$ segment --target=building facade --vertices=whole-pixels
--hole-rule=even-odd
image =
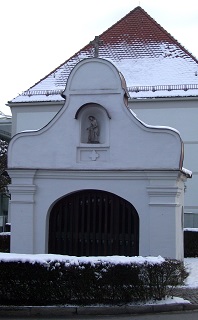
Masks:
[[[103,43],[99,48],[99,56],[113,63],[126,79],[130,109],[135,112],[138,118],[148,124],[162,126],[166,125],[175,128],[179,131],[184,142],[185,155],[184,160],[184,166],[193,172],[193,178],[186,183],[185,190],[185,227],[198,227],[198,203],[197,199],[198,177],[197,159],[198,143],[198,131],[196,122],[198,110],[198,63],[196,58],[190,53],[140,7],[137,7],[106,31],[99,36]],[[65,101],[63,94],[70,73],[78,62],[94,56],[94,45],[89,44],[29,89],[8,103],[12,112],[12,136],[24,130],[37,130],[48,124],[64,105]]]
[[[152,127],[141,122],[129,108],[125,81],[123,77],[111,62],[98,58],[81,60],[72,70],[63,94],[66,98],[64,106],[46,126],[39,130],[21,132],[15,135],[9,144],[8,157],[9,172],[12,182],[9,188],[11,194],[10,207],[11,229],[11,252],[30,253],[50,253],[76,255],[124,255],[161,256],[183,260],[183,229],[184,183],[191,174],[183,168],[183,143],[177,130],[166,127]]]

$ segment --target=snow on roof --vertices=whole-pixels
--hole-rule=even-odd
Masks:
[[[182,170],[181,170],[184,174],[190,178],[192,178],[192,171],[189,170],[183,167],[182,166]]]
[[[198,62],[195,57],[191,54],[176,40],[152,18],[140,7],[137,7],[99,36],[103,43],[99,48],[99,57],[111,61],[124,76],[128,87],[131,98],[136,98],[188,96],[198,96]],[[53,101],[62,101],[61,91],[64,91],[70,72],[78,62],[85,59],[94,57],[94,49],[91,44],[88,44],[44,78],[22,94],[11,101],[12,102]]]
[[[2,120],[6,120],[4,121],[11,119],[11,116],[7,115],[5,115],[1,110],[0,112],[0,122]]]

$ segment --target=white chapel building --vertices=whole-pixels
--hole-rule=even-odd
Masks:
[[[198,185],[198,128],[197,124],[198,112],[198,60],[191,54],[139,6],[137,7],[106,31],[99,36],[102,43],[99,47],[99,57],[111,61],[125,77],[129,96],[129,106],[142,121],[151,125],[165,125],[175,128],[180,132],[184,145],[185,154],[184,161],[184,166],[192,171],[194,177],[185,184],[185,203],[184,212],[186,227],[198,227],[198,199],[197,195]],[[39,129],[46,125],[57,113],[65,103],[65,99],[62,95],[70,73],[78,62],[94,56],[94,46],[89,44],[33,86],[8,103],[12,113],[12,136],[21,131]]]
[[[196,192],[198,185],[197,153],[198,135],[196,120],[198,111],[198,61],[139,6],[99,36],[98,57],[94,58],[95,49],[93,43],[86,46],[40,81],[8,103],[12,112],[12,137],[8,155],[9,173],[12,179],[10,209],[10,216],[12,228],[11,251],[35,253],[54,252],[74,254],[99,254],[154,255],[158,254],[179,258],[183,257],[183,213],[185,213],[185,226],[198,226],[198,204]],[[89,230],[89,238],[84,228],[82,238],[75,239],[75,250],[73,249],[72,234],[81,234],[71,228],[74,222],[69,215],[66,219],[63,213],[66,207],[75,206],[77,202],[85,217],[83,221],[77,220],[78,228],[90,219],[90,213],[94,208],[96,226],[102,225],[103,218],[96,212],[120,211],[115,208],[122,208],[125,218],[116,217],[121,229],[114,235],[103,230]],[[91,122],[96,124],[98,140],[93,140],[89,127]],[[128,224],[132,230],[125,235],[124,229],[127,219],[131,219]],[[110,226],[110,216],[104,214],[106,225]],[[194,178],[186,180],[190,174],[185,168],[192,170]],[[74,217],[77,210],[71,209]],[[97,201],[104,204],[96,206]],[[87,201],[88,211],[84,207]],[[66,242],[65,234],[69,235]],[[112,207],[110,203],[118,204]]]
[[[190,175],[183,167],[183,143],[178,131],[164,127],[151,127],[141,122],[129,108],[125,79],[111,62],[98,58],[83,59],[73,69],[69,77],[63,94],[66,99],[63,107],[49,123],[40,130],[22,132],[14,136],[9,144],[8,161],[9,172],[12,182],[9,188],[11,195],[10,207],[11,223],[11,252],[30,253],[52,253],[82,256],[109,255],[135,255],[152,256],[161,255],[165,257],[183,259],[183,225],[184,183]]]

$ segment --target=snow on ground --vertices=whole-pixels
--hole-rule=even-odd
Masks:
[[[189,288],[198,288],[198,258],[185,258],[184,260],[185,266],[188,272],[190,273],[187,279],[186,278],[185,286]]]
[[[191,302],[189,301],[179,297],[167,297],[166,299],[157,301],[152,301],[145,304],[149,305],[153,305],[170,304],[185,303],[189,304]]]

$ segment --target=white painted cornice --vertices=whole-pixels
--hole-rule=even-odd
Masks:
[[[36,178],[40,178],[49,179],[53,178],[60,179],[85,179],[110,180],[124,179],[125,180],[140,180],[144,179],[151,180],[166,180],[175,179],[175,177],[180,176],[181,172],[178,170],[156,170],[158,171],[150,170],[50,170],[46,170],[40,169],[42,170],[37,170],[36,174]]]

